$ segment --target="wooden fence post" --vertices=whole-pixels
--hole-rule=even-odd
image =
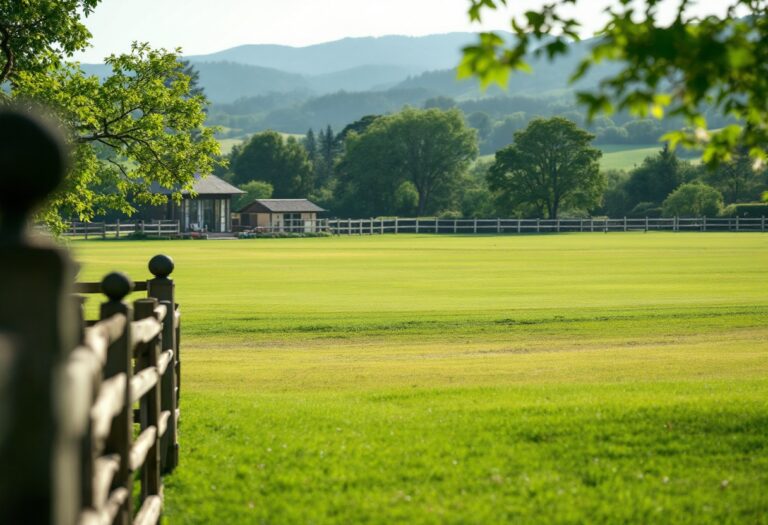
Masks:
[[[417,216],[415,226],[415,233],[419,234],[419,219]]]
[[[397,217],[395,217],[395,223],[394,227],[395,229],[394,233],[397,234],[399,233],[399,218]]]
[[[163,255],[157,255],[149,261],[149,270],[156,277],[147,282],[148,296],[156,299],[162,304],[166,305],[167,313],[163,322],[162,347],[161,351],[172,350],[173,356],[166,372],[161,379],[162,394],[160,411],[170,411],[170,416],[166,432],[161,439],[161,461],[163,473],[168,473],[174,470],[178,464],[179,453],[177,435],[176,409],[178,405],[176,396],[177,380],[177,364],[180,364],[176,339],[175,320],[175,283],[168,277],[174,270],[175,266],[173,261],[170,257]]]
[[[740,219],[738,215],[736,217],[736,232],[739,232],[740,230]]]
[[[537,233],[540,233],[540,220],[538,217],[536,220],[536,229]]]
[[[497,234],[501,233],[501,222],[500,218],[497,218]]]
[[[109,348],[103,376],[107,378],[123,373],[127,376],[123,407],[113,420],[111,430],[106,443],[105,453],[116,453],[120,458],[119,467],[113,481],[112,487],[125,489],[126,497],[118,512],[115,523],[119,525],[128,525],[132,522],[133,508],[133,500],[131,496],[133,487],[133,473],[130,467],[130,454],[133,438],[133,410],[131,401],[132,351],[130,323],[133,319],[133,309],[123,301],[133,288],[133,284],[128,277],[120,273],[111,273],[102,280],[102,292],[110,299],[101,305],[100,318],[104,320],[116,315],[124,315],[126,319],[126,328],[119,338],[114,341]]]
[[[458,231],[458,220],[456,219],[454,219],[453,228],[453,232],[455,235]]]
[[[436,217],[435,220],[435,233],[439,233],[439,218]]]
[[[477,234],[477,227],[478,221],[476,217],[474,218],[473,227],[473,233]]]
[[[765,232],[765,215],[761,216],[761,232]]]
[[[148,497],[160,494],[161,484],[159,428],[160,410],[160,385],[158,381],[139,401],[140,427],[143,432],[153,426],[156,430],[155,435],[146,457],[141,476],[141,498],[144,502]],[[139,344],[136,351],[136,369],[140,370],[151,367],[157,367],[159,359],[159,336],[149,342]],[[156,299],[152,298],[138,300],[134,302],[134,309],[136,320],[155,318],[155,309],[158,304]]]
[[[76,345],[79,330],[75,305],[70,299],[71,287],[75,274],[74,264],[65,252],[52,245],[48,246],[27,239],[26,225],[34,210],[58,185],[64,176],[66,154],[63,140],[54,130],[26,113],[5,109],[0,111],[0,212],[3,216],[0,224],[0,332],[13,333],[9,344],[14,361],[8,364],[13,369],[5,387],[9,397],[0,400],[2,404],[13,398],[13,404],[24,409],[4,412],[3,437],[0,441],[0,523],[16,524],[51,523],[70,525],[75,523],[80,501],[78,428],[60,423],[67,417],[70,422],[85,415],[65,404],[80,384],[72,383],[74,377],[62,367],[64,359]]]

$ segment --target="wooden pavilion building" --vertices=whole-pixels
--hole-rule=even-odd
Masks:
[[[197,182],[193,185],[194,197],[187,191],[182,192],[183,196],[181,203],[174,201],[170,196],[172,192],[167,189],[158,187],[155,191],[169,196],[167,205],[158,208],[155,219],[172,220],[178,220],[182,232],[202,231],[214,233],[227,233],[233,231],[231,207],[233,197],[246,193],[220,178],[212,175],[205,177],[197,177]]]

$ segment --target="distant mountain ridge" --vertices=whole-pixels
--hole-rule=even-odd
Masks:
[[[296,47],[276,45],[244,45],[210,54],[185,57],[193,62],[226,61],[271,68],[307,76],[325,75],[364,66],[396,66],[414,71],[424,71],[450,68],[457,65],[461,57],[461,49],[474,41],[475,33],[448,33],[420,37],[398,36],[347,38],[331,42],[303,47]]]
[[[210,100],[215,103],[229,103],[241,98],[277,93],[305,91],[319,96],[340,91],[355,92],[386,90],[427,71],[454,68],[460,61],[462,48],[471,43],[476,36],[472,33],[448,33],[421,37],[395,36],[351,38],[304,47],[273,45],[244,45],[205,55],[185,56],[200,71],[200,82]],[[110,72],[105,64],[83,64],[84,71],[103,77]]]

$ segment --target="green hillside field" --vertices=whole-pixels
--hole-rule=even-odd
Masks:
[[[616,523],[767,524],[768,515],[768,235],[746,233],[623,233],[464,237],[416,235],[227,241],[80,241],[71,243],[84,280],[96,280],[115,267],[146,279],[146,261],[155,253],[167,253],[176,260],[177,297],[183,311],[181,465],[165,482],[166,521],[171,524],[334,523]]]
[[[662,145],[654,144],[637,145],[619,144],[611,144],[607,145],[596,145],[603,153],[600,163],[602,170],[624,170],[628,171],[642,164],[643,160],[647,157],[655,155],[660,151]],[[496,155],[484,155],[480,159],[493,161]],[[689,158],[685,155],[682,159],[695,163],[699,162],[699,158]]]
[[[250,136],[241,136],[243,137],[229,138],[219,138],[217,139],[220,145],[222,155],[228,155],[236,145],[242,144],[246,140],[250,138]],[[285,137],[292,137],[300,140],[304,138],[304,135],[299,134],[279,133]]]

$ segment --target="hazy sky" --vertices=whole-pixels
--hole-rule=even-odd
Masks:
[[[171,48],[182,47],[185,54],[204,54],[244,44],[266,43],[304,46],[353,36],[411,35],[507,28],[510,15],[542,4],[544,0],[510,0],[511,9],[493,14],[489,11],[484,25],[470,24],[467,17],[468,0],[104,0],[86,21],[93,35],[93,47],[75,58],[84,62],[100,62],[107,54],[127,51],[133,40],[150,42],[153,46]],[[600,26],[602,10],[610,0],[591,0],[580,5],[590,5],[590,13],[585,14],[582,6],[579,18],[588,24],[584,29],[585,36],[590,36]],[[719,0],[699,0],[699,11],[718,10]],[[677,2],[671,0],[668,4],[672,8]]]

